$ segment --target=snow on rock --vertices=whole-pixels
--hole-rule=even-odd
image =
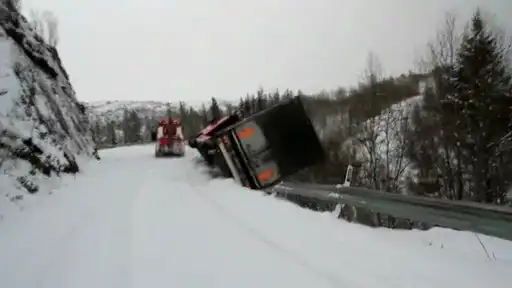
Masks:
[[[9,5],[10,1],[1,1],[0,6],[0,218],[9,210],[22,208],[24,203],[30,202],[31,194],[41,191],[51,192],[52,187],[58,184],[58,179],[54,176],[69,173],[73,174],[79,171],[79,162],[92,156],[94,146],[87,116],[84,107],[77,100],[68,75],[63,67],[56,49],[46,44],[30,27],[26,19],[14,8]]]

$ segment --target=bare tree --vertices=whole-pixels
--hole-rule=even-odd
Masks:
[[[373,110],[372,104],[379,94],[378,89],[378,82],[381,78],[382,74],[382,67],[378,58],[372,53],[370,53],[367,62],[367,67],[365,73],[365,84],[363,88],[363,95],[357,96],[362,98],[356,114],[363,115],[357,122],[356,127],[356,138],[358,143],[361,148],[360,155],[364,168],[360,171],[363,175],[362,178],[366,180],[364,184],[375,189],[381,189],[379,178],[382,161],[378,143],[379,139],[379,119],[376,117],[365,117],[371,114],[369,111]]]
[[[31,10],[30,13],[30,19],[29,23],[32,28],[36,34],[37,34],[44,39],[45,30],[44,29],[44,23],[42,17],[40,13],[34,10]]]
[[[426,185],[432,186],[433,182],[440,181],[441,193],[444,197],[451,199],[462,199],[464,194],[463,165],[464,157],[462,147],[456,144],[461,142],[462,135],[452,123],[460,111],[452,111],[452,113],[444,113],[442,105],[443,100],[450,95],[449,75],[455,64],[457,48],[460,46],[461,38],[457,30],[457,23],[456,18],[452,13],[447,13],[442,27],[438,30],[435,40],[429,43],[426,59],[422,62],[422,69],[428,72],[429,77],[428,86],[425,91],[422,115],[428,119],[422,121],[423,127],[415,127],[417,139],[410,139],[410,141],[423,141],[423,148],[428,146],[440,148],[429,149],[420,153],[429,155],[416,155],[416,159],[424,163],[416,163],[424,175],[421,181]],[[425,167],[428,162],[430,167]],[[429,179],[424,178],[427,174]]]
[[[12,3],[13,7],[18,11],[21,11],[22,5],[21,0],[7,0]]]
[[[382,66],[378,58],[371,52],[368,57],[364,83],[360,89],[360,95],[358,95],[357,110],[353,112],[357,117],[354,125],[355,143],[358,151],[356,153],[358,160],[361,164],[358,175],[359,181],[363,186],[396,194],[405,188],[405,173],[410,165],[406,154],[408,145],[407,137],[410,127],[408,119],[409,110],[407,102],[401,102],[388,107],[389,99],[396,90],[390,86],[383,76]],[[369,223],[374,226],[383,226],[394,227],[396,219],[390,216],[384,217],[379,213],[358,211],[357,221]]]
[[[54,13],[53,13],[49,11],[45,11],[42,13],[42,17],[44,21],[46,28],[47,37],[46,39],[48,44],[53,47],[56,47],[59,41],[58,28],[58,20]]]
[[[49,45],[55,48],[59,41],[58,28],[58,20],[54,13],[48,11],[38,12],[34,10],[30,10],[30,20],[29,22],[31,26],[35,33],[42,37],[45,42]]]
[[[382,176],[382,189],[388,192],[392,192],[396,193],[400,191],[404,188],[402,184],[404,179],[404,174],[409,166],[409,162],[406,158],[407,142],[406,136],[410,128],[409,120],[409,103],[402,102],[387,109],[378,117],[380,121],[379,134],[379,141],[378,145],[382,147],[381,152],[383,155],[383,165],[384,173]]]
[[[366,180],[361,182],[364,185],[376,189],[380,189],[379,173],[379,169],[381,166],[381,158],[379,153],[378,140],[378,120],[375,118],[371,118],[358,125],[358,134],[356,138],[360,148],[359,158],[360,158],[363,165],[361,172],[361,178]]]
[[[451,13],[446,13],[443,25],[439,30],[434,41],[428,43],[428,53],[426,61],[423,64],[427,66],[428,71],[432,71],[436,67],[444,66],[448,64],[453,64],[455,60],[457,48],[459,47],[461,40],[460,33],[457,32],[457,21],[455,15]]]
[[[8,9],[13,10],[21,11],[21,0],[5,0],[1,2],[8,8]]]
[[[407,103],[399,103],[382,111],[380,115],[370,118],[359,124],[359,129],[357,140],[359,144],[360,150],[359,156],[364,168],[362,177],[367,180],[366,186],[373,188],[395,193],[401,191],[403,187],[405,173],[409,165],[407,157],[407,147],[408,143],[407,136],[411,127],[408,120],[409,109]]]

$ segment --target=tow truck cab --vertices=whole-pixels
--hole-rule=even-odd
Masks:
[[[185,150],[184,139],[180,121],[178,120],[174,120],[169,118],[160,120],[156,129],[155,157],[164,156],[184,156]]]

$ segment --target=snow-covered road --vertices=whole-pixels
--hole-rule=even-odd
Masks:
[[[154,159],[152,146],[135,146],[102,151],[102,162],[90,164],[76,180],[66,181],[64,186],[39,204],[0,224],[0,288],[44,287],[53,288],[85,287],[89,288],[172,287],[208,288],[333,287],[393,287],[451,287],[510,287],[509,279],[512,268],[512,243],[484,236],[480,236],[493,258],[489,260],[476,237],[470,233],[436,229],[428,232],[373,229],[340,221],[328,213],[317,213],[297,207],[293,204],[235,186],[230,180],[211,180],[194,161],[192,152],[182,159]]]

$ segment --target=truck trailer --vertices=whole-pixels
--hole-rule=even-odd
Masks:
[[[320,163],[325,160],[325,153],[317,134],[307,114],[302,102],[301,97],[297,96],[267,109],[244,118],[240,113],[234,113],[211,123],[187,142],[191,147],[197,149],[208,165],[219,169],[224,177],[231,177],[240,185],[254,189],[265,189],[306,168]]]

